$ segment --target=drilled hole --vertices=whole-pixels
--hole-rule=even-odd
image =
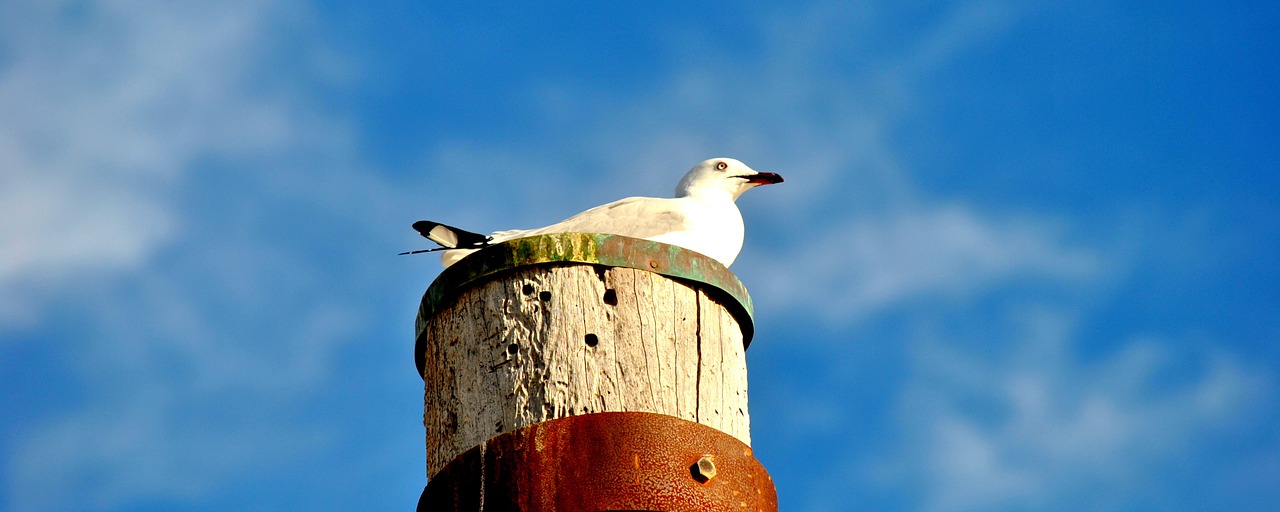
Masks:
[[[550,301],[551,299],[551,292],[547,291],[543,291],[538,294],[540,300],[545,302],[546,301]]]
[[[519,345],[514,343],[509,344],[506,350],[508,354],[512,355],[516,355],[519,351]]]
[[[586,334],[584,340],[587,346],[594,347],[598,345],[599,341],[597,335],[593,334]]]
[[[534,287],[530,284],[524,284],[522,288],[522,291],[524,295],[532,295],[535,291]]]
[[[618,301],[616,291],[613,289],[606,289],[603,296],[603,300],[605,304],[612,305],[617,305]]]

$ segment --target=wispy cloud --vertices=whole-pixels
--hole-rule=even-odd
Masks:
[[[1075,342],[1071,323],[1052,313],[1033,311],[1015,322],[1023,328],[1003,356],[991,357],[936,340],[921,342],[898,409],[897,424],[906,434],[881,468],[888,482],[921,493],[924,509],[942,511],[1052,509],[1109,509],[1138,500],[1153,471],[1180,457],[1200,438],[1239,423],[1247,413],[1266,403],[1269,384],[1264,375],[1222,352],[1202,358],[1172,349],[1166,341],[1137,339],[1123,343],[1106,358],[1085,363]],[[1190,372],[1169,373],[1174,368],[1195,368]]]
[[[20,437],[8,444],[6,499],[15,511],[127,507],[139,502],[190,502],[260,474],[263,460],[285,466],[334,442],[332,424],[307,417],[300,404],[326,386],[351,342],[386,321],[372,305],[391,288],[411,296],[435,272],[434,262],[413,262],[423,282],[405,284],[374,251],[410,210],[478,229],[529,227],[629,193],[666,194],[687,165],[711,156],[733,156],[787,176],[788,182],[742,198],[750,236],[737,270],[775,319],[815,314],[828,322],[813,329],[834,339],[860,319],[922,300],[990,298],[1006,286],[1032,282],[1072,291],[1116,269],[1110,253],[1053,214],[977,203],[923,186],[897,142],[927,82],[956,59],[1018,24],[1021,4],[964,1],[951,6],[817,2],[759,14],[742,25],[665,28],[672,71],[623,92],[585,89],[570,77],[540,76],[527,101],[564,132],[534,131],[517,143],[476,139],[423,141],[419,167],[387,181],[364,173],[346,121],[294,93],[292,80],[336,62],[322,47],[300,48],[279,30],[311,31],[308,11],[296,2],[231,1],[202,7],[150,2],[34,2],[0,4],[0,329],[20,329],[71,309],[79,320],[66,327],[85,402],[47,404],[47,415],[20,424]],[[871,471],[933,509],[1028,508],[1086,487],[1132,481],[1259,401],[1267,377],[1228,353],[1211,353],[1204,365],[1169,381],[1165,369],[1190,356],[1162,338],[1120,340],[1100,361],[1085,356],[1071,332],[1071,305],[987,326],[1005,355],[993,357],[943,336],[918,344],[903,382],[894,427],[906,434]],[[839,434],[851,415],[838,398],[812,395],[795,403],[797,431]],[[869,473],[854,462],[832,471],[833,490]],[[849,381],[845,367],[819,378]]]
[[[776,305],[814,312],[836,323],[854,322],[870,314],[918,298],[972,298],[975,293],[1013,281],[1047,280],[1069,282],[1097,276],[1104,262],[1092,249],[1071,246],[1051,223],[1034,219],[990,219],[964,206],[943,206],[934,208],[865,216],[824,226],[820,233],[810,233],[802,244],[772,257],[778,261],[806,261],[804,273],[763,272],[756,277],[758,288]]]
[[[80,279],[139,269],[158,248],[172,240],[183,227],[180,205],[173,204],[174,187],[204,160],[274,152],[311,128],[298,122],[289,102],[253,81],[270,50],[264,20],[279,13],[276,5],[257,2],[230,2],[207,8],[144,2],[6,2],[0,26],[0,46],[5,56],[0,73],[0,245],[0,323],[35,321],[44,299]]]
[[[228,480],[250,478],[281,469],[300,454],[323,446],[327,440],[324,432],[303,432],[279,424],[277,415],[261,415],[262,402],[243,403],[235,397],[196,393],[185,387],[169,387],[155,381],[115,388],[121,395],[49,422],[26,439],[13,455],[8,507],[12,510],[55,510],[114,509],[140,500],[182,502],[205,496],[225,485]],[[218,411],[201,411],[199,404],[223,403],[231,408]],[[230,426],[224,421],[208,421],[232,413],[242,418]]]
[[[294,4],[232,1],[203,7],[152,2],[10,2],[0,12],[0,245],[0,330],[40,325],[52,306],[80,320],[66,323],[76,361],[66,371],[82,378],[84,402],[64,403],[49,395],[45,417],[26,419],[10,447],[5,495],[12,510],[112,509],[142,500],[188,501],[272,467],[287,463],[329,441],[322,426],[299,420],[297,397],[312,392],[330,377],[333,353],[370,325],[372,313],[359,296],[372,282],[350,288],[347,298],[316,267],[335,263],[303,256],[308,248],[288,246],[273,234],[286,227],[316,231],[302,222],[307,214],[352,237],[377,238],[332,218],[381,187],[376,181],[337,172],[353,158],[339,136],[347,127],[290,90],[290,79],[262,72],[286,59],[300,68],[332,62],[322,46],[298,49],[279,35],[306,22],[306,14]],[[386,213],[370,207],[370,217]]]

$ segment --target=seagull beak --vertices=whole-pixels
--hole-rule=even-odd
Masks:
[[[735,176],[735,177],[744,179],[749,183],[756,185],[764,185],[781,183],[785,180],[778,174],[770,172],[760,172],[755,174]]]

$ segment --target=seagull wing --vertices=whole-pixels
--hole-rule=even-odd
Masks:
[[[553,225],[538,229],[518,232],[518,236],[549,233],[572,232],[613,234],[641,238],[650,238],[668,233],[686,230],[688,225],[686,214],[682,208],[683,204],[682,199],[638,197],[630,197],[592,208]]]

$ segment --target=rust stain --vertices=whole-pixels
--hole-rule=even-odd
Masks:
[[[744,453],[741,441],[715,429],[670,416],[650,413],[617,412],[574,416],[540,423],[495,437],[454,459],[432,478],[419,501],[418,511],[472,511],[482,502],[486,511],[563,512],[608,510],[725,511],[746,508],[767,511],[777,511],[776,491],[771,483],[763,485],[757,475],[768,475],[760,462]],[[699,485],[690,468],[708,454],[715,454],[716,485]],[[533,440],[544,441],[538,449],[529,449]]]

